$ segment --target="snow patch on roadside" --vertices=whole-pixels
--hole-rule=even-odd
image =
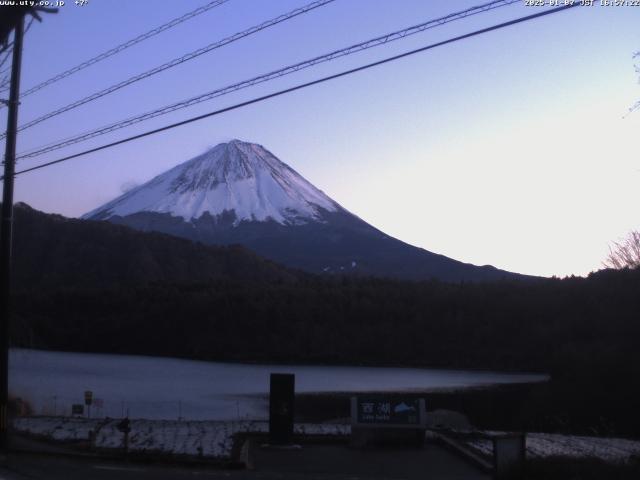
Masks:
[[[528,433],[526,437],[526,453],[528,458],[544,458],[556,456],[575,458],[594,458],[613,463],[626,463],[634,456],[640,456],[640,441],[615,438],[592,437],[542,433]],[[488,438],[474,438],[464,442],[485,456],[492,456],[493,452],[492,441]]]
[[[129,448],[130,452],[143,452],[179,455],[200,456],[210,458],[226,459],[230,458],[233,445],[233,436],[239,433],[268,433],[268,422],[260,421],[186,421],[164,420],[130,420]],[[24,417],[13,420],[13,427],[17,431],[62,442],[89,441],[92,432],[96,435],[93,446],[97,449],[122,449],[124,436],[117,428],[119,420],[115,419],[103,420],[91,420],[79,418],[51,417]],[[341,424],[296,424],[293,431],[297,434],[314,435],[350,435],[350,426]]]
[[[133,419],[130,424],[129,451],[178,455],[199,456],[218,459],[230,459],[234,435],[242,433],[268,433],[268,421],[190,421]],[[574,458],[594,458],[613,463],[623,463],[640,454],[640,441],[615,438],[592,437],[542,433],[528,433],[526,437],[526,449],[528,458],[545,458],[555,456]],[[124,436],[117,428],[120,419],[94,419],[59,417],[21,417],[13,420],[12,425],[16,431],[61,442],[89,442],[93,433],[94,437],[93,446],[97,449],[122,449]],[[315,424],[303,423],[294,425],[294,433],[303,435],[347,436],[351,433],[350,425],[339,423]],[[463,441],[470,447],[488,457],[492,456],[492,441],[486,436],[482,438],[470,438]],[[482,432],[488,434],[498,432]]]

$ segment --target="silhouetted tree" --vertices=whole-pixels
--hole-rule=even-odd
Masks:
[[[627,238],[619,242],[614,242],[612,246],[610,246],[610,252],[606,260],[603,262],[606,267],[620,269],[628,267],[631,268],[635,268],[640,266],[640,231],[632,231]]]
[[[640,109],[640,100],[636,101],[630,108],[629,106],[629,114],[639,109]],[[640,59],[640,51],[638,51],[633,54],[633,59]],[[640,75],[640,64],[634,64],[635,71]],[[639,84],[640,82],[640,77],[639,79]]]

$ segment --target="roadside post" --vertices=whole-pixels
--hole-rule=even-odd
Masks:
[[[295,382],[295,375],[291,374],[279,374],[271,373],[270,378],[269,419],[269,440],[271,444],[280,445],[291,445],[293,436],[294,408]]]
[[[124,434],[123,444],[125,457],[128,453],[129,441],[129,434],[131,430],[129,417],[125,417],[117,424],[117,429]]]
[[[523,472],[526,456],[526,435],[523,433],[505,433],[501,434],[492,435],[494,464],[494,474],[496,479],[517,478]]]
[[[408,397],[376,395],[377,396],[360,396],[351,398],[351,447],[362,447],[379,445],[400,445],[414,447],[420,447],[424,444],[426,429],[426,411],[424,399]]]
[[[85,405],[87,406],[87,418],[90,418],[90,408],[92,403],[93,397],[93,392],[88,390],[84,392]]]

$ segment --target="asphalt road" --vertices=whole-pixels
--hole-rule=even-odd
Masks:
[[[205,467],[187,468],[181,466],[165,465],[154,465],[120,462],[88,458],[29,454],[9,455],[8,461],[5,467],[0,467],[0,479],[5,480],[111,480],[119,479],[124,480],[133,480],[152,479],[165,480],[174,479],[178,480],[199,478],[206,479],[236,479],[261,478],[248,471],[238,470],[226,470]]]
[[[457,455],[435,444],[426,444],[423,448],[407,449],[355,449],[342,445],[310,445],[298,450],[286,450],[255,448],[252,457],[257,470],[261,473],[271,472],[281,474],[296,473],[298,478],[314,475],[339,475],[348,478],[421,480],[426,479],[451,480],[483,480],[492,478]]]
[[[154,465],[111,461],[103,459],[33,454],[10,454],[4,467],[0,467],[0,480],[153,480],[222,479],[286,480],[303,478],[323,480],[396,479],[432,478],[442,480],[487,480],[491,478],[457,456],[435,445],[429,446],[422,450],[397,451],[355,450],[342,446],[326,446],[305,447],[300,450],[283,451],[257,448],[253,454],[255,470],[227,470],[212,466],[196,466]]]

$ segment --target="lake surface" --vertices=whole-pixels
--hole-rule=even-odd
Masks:
[[[510,383],[522,383],[544,381],[548,379],[546,375],[433,369],[337,366],[258,365],[194,361],[169,358],[119,355],[56,352],[21,349],[12,349],[10,353],[10,391],[12,395],[24,398],[32,404],[36,414],[69,414],[71,405],[84,403],[84,390],[91,390],[97,402],[92,408],[92,416],[119,417],[127,413],[133,418],[166,419],[207,419],[266,418],[270,373],[292,373],[296,375],[296,392],[312,393],[331,392],[396,391],[454,389]]]

